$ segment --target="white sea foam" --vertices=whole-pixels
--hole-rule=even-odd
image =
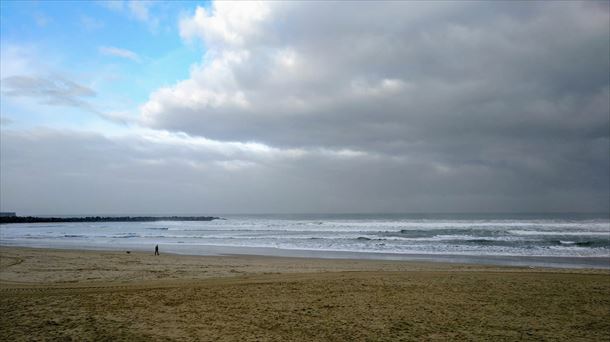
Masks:
[[[610,225],[608,219],[551,218],[547,219],[443,219],[375,218],[330,218],[292,219],[268,217],[240,217],[208,222],[128,222],[45,224],[17,224],[0,226],[0,244],[10,245],[59,247],[63,246],[119,249],[125,246],[141,246],[145,248],[155,244],[177,246],[220,246],[274,248],[289,250],[340,251],[364,253],[412,253],[425,254],[535,256],[595,256],[607,257],[610,253]]]
[[[610,231],[565,231],[567,230],[559,231],[546,231],[534,230],[530,231],[524,230],[510,230],[509,233],[516,235],[523,235],[534,236],[538,235],[553,236],[592,236],[605,237],[610,238]]]

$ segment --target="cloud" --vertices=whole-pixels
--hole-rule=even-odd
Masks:
[[[2,94],[9,97],[24,98],[32,99],[43,105],[72,107],[81,109],[87,112],[92,113],[104,119],[115,123],[126,124],[131,120],[126,114],[118,112],[113,112],[107,113],[100,110],[87,99],[97,96],[96,92],[90,88],[77,83],[59,75],[51,76],[38,76],[20,75],[7,77],[2,79]]]
[[[2,78],[3,92],[6,96],[21,97],[28,97],[37,99],[40,103],[48,105],[56,105],[76,107],[89,107],[84,98],[95,96],[96,94],[93,90],[62,77],[14,76]]]
[[[95,2],[99,4],[102,6],[110,10],[117,11],[122,11],[124,7],[124,1],[122,0],[103,0],[101,1],[100,1]]]
[[[104,27],[105,25],[103,21],[95,18],[84,15],[80,18],[81,25],[87,30],[92,31],[100,29]]]
[[[289,2],[235,3],[222,1],[194,11],[180,19],[180,36],[185,42],[200,41],[206,48],[200,64],[190,66],[190,78],[153,92],[139,110],[139,126],[130,126],[121,134],[3,127],[1,150],[2,209],[51,214],[145,212],[428,212],[607,211],[610,204],[609,116],[610,108],[608,6],[586,2],[351,2]],[[4,95],[28,97],[44,103],[76,105],[89,99],[86,91],[51,78],[30,76],[25,67],[1,80]],[[129,114],[119,111],[103,114],[120,120]]]
[[[160,19],[156,16],[152,14],[151,8],[155,5],[155,1],[137,0],[132,0],[128,2],[126,7],[129,9],[130,16],[141,22],[145,23],[151,31],[155,32],[158,30],[160,23]]]
[[[191,67],[190,78],[154,92],[140,110],[140,123],[147,127],[186,133],[221,141],[254,141],[282,149],[348,149],[382,157],[382,166],[365,166],[411,189],[395,197],[403,201],[413,193],[424,194],[412,180],[399,176],[400,172],[420,180],[432,192],[442,184],[448,193],[474,198],[494,197],[498,210],[503,210],[499,197],[518,189],[524,198],[538,198],[530,208],[550,209],[535,192],[550,194],[556,190],[567,203],[570,193],[577,197],[587,193],[608,205],[608,196],[597,193],[596,187],[608,193],[608,152],[602,146],[608,145],[610,88],[608,78],[610,45],[607,34],[610,21],[608,7],[585,2],[485,3],[421,3],[403,2],[381,3],[330,3],[274,2],[248,3],[248,8],[237,2],[214,2],[209,9],[200,7],[180,21],[180,35],[186,41],[200,40],[207,48],[201,63]],[[389,182],[379,180],[377,184],[391,193]],[[429,172],[429,179],[410,171]]]
[[[118,0],[112,1],[103,1],[99,2],[100,5],[112,11],[124,13],[129,17],[146,24],[150,30],[155,31],[158,29],[160,22],[159,18],[153,14],[151,9],[156,5],[155,1],[139,0],[132,0],[128,1]]]
[[[117,212],[128,210],[190,212],[207,211],[220,211],[232,202],[241,202],[234,210],[246,210],[247,204],[242,196],[244,189],[252,193],[260,191],[266,202],[257,209],[266,210],[275,195],[271,193],[263,194],[266,184],[272,180],[260,177],[271,172],[270,177],[278,177],[281,173],[281,165],[285,163],[288,168],[292,162],[316,156],[331,158],[334,153],[345,153],[337,151],[306,151],[282,150],[256,143],[222,142],[175,133],[154,130],[134,131],[122,135],[106,136],[97,133],[43,129],[39,128],[25,131],[4,130],[1,137],[2,171],[3,207],[32,212],[48,211],[53,213],[91,210]],[[94,187],[101,186],[106,188],[110,184],[122,187],[123,196],[114,191],[103,191],[92,197],[85,194]],[[64,188],[62,199],[45,203],[54,187]],[[164,194],[154,205],[142,199],[158,197],[153,195],[157,190]],[[26,185],[39,176],[44,168],[44,183]],[[35,200],[27,204],[26,196],[37,195]],[[22,164],[28,160],[37,160],[36,167],[31,163]],[[290,182],[290,177],[280,182]],[[23,186],[22,191],[16,191]]]
[[[192,16],[183,18],[180,25],[183,39],[202,39],[207,49],[203,63],[192,68],[190,79],[156,91],[141,108],[141,122],[149,127],[176,130],[223,140],[253,140],[281,146],[333,146],[392,152],[416,142],[429,145],[441,141],[493,138],[499,143],[517,136],[535,141],[541,135],[604,135],[608,122],[606,98],[608,83],[607,43],[608,13],[581,3],[544,4],[453,4],[447,7],[436,4],[395,3],[379,6],[364,3],[324,5],[257,3],[246,9],[239,3],[219,2],[209,10],[198,8]],[[367,13],[368,28],[363,32],[360,23],[363,13]],[[342,13],[328,17],[323,13]]]
[[[33,14],[34,20],[37,26],[43,28],[45,27],[52,21],[50,17],[41,12],[38,12]]]
[[[100,46],[99,49],[100,53],[111,56],[123,58],[131,60],[135,62],[139,62],[140,61],[140,57],[135,52],[125,49],[109,46]]]
[[[149,11],[149,7],[151,6],[152,2],[148,1],[130,1],[127,6],[132,14],[136,19],[144,22],[148,22],[151,18]]]
[[[3,42],[0,51],[0,74],[2,78],[4,78],[16,75],[21,75],[31,73],[37,73],[46,68],[45,62],[39,58],[40,53],[34,46],[28,45],[23,45],[9,44]],[[53,59],[50,55],[47,57]]]
[[[549,173],[546,162],[532,158],[518,168],[474,162],[446,169],[433,157],[425,154],[422,158],[402,159],[356,151],[325,149],[283,149],[259,143],[226,142],[158,130],[132,130],[124,134],[106,135],[98,133],[37,128],[22,131],[3,129],[0,147],[2,156],[0,185],[3,190],[2,209],[39,214],[112,213],[134,213],[319,212],[354,212],[465,211],[469,212],[570,210],[575,211],[604,211],[608,202],[608,180],[587,164],[596,159],[590,154],[607,153],[608,140],[600,140],[596,146],[572,160],[563,160],[563,156],[552,156],[562,168],[559,172]],[[599,169],[608,168],[607,160]],[[523,177],[523,170],[529,173],[529,177]],[[549,151],[538,151],[542,156]]]
[[[348,6],[339,3],[317,4],[264,2],[243,4],[215,1],[210,9],[199,8],[180,21],[180,33],[184,40],[200,39],[207,51],[201,64],[192,68],[191,77],[171,87],[159,88],[141,108],[141,122],[150,127],[181,131],[222,140],[253,140],[281,146],[340,146],[383,151],[415,141],[432,142],[436,139],[468,138],[465,133],[509,138],[515,134],[535,136],[553,131],[578,135],[607,125],[607,114],[600,98],[608,85],[607,40],[608,12],[581,3],[485,4],[456,3],[448,4],[386,3],[382,5],[355,3]],[[573,114],[586,107],[590,109],[577,119]],[[363,30],[361,20],[367,20],[367,28]]]
[[[183,17],[179,25],[181,38],[188,40],[198,38],[207,42],[218,43],[218,42],[239,45],[245,44],[248,39],[261,33],[259,29],[259,24],[267,18],[270,12],[267,4],[257,1],[239,3],[229,2],[215,2],[211,11],[198,6],[193,17]]]
[[[15,121],[7,117],[1,116],[0,117],[0,126],[7,126],[13,123]]]

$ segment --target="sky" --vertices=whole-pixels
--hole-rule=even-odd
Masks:
[[[608,1],[472,2],[296,2],[101,1],[97,2],[1,1],[0,8],[0,210],[34,215],[108,214],[336,213],[571,212],[608,212],[610,205],[610,14]]]

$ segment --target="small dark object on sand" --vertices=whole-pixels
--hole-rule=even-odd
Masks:
[[[130,251],[126,251],[127,255],[128,254],[132,253]]]

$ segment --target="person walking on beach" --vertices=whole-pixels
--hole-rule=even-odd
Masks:
[[[161,254],[159,254],[159,249],[157,244],[155,247],[155,254],[153,255],[157,256]]]

